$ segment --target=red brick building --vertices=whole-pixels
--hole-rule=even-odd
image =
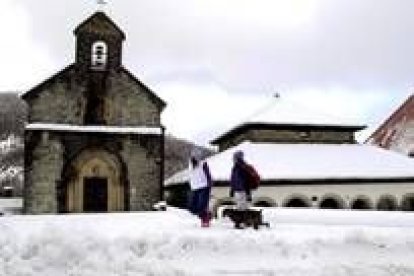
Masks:
[[[414,95],[412,95],[371,134],[366,143],[376,145],[386,149],[389,149],[407,155],[414,156]]]

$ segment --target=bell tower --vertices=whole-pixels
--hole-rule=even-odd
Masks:
[[[74,32],[76,39],[76,60],[75,65],[79,77],[87,80],[87,89],[84,95],[86,99],[86,109],[84,113],[84,124],[89,125],[105,125],[107,122],[105,115],[107,107],[105,100],[107,89],[107,83],[108,75],[114,71],[119,71],[122,64],[122,45],[125,35],[121,29],[102,11],[98,11],[88,18],[77,27]]]
[[[74,31],[76,38],[76,65],[79,70],[84,71],[105,71],[117,69],[122,65],[122,44],[125,38],[124,32],[102,11],[98,11],[91,16],[79,25]]]

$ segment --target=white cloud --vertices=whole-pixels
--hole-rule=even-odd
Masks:
[[[173,80],[168,78],[153,86],[159,95],[167,102],[167,108],[163,114],[163,122],[166,126],[168,132],[180,137],[195,141],[200,144],[207,145],[210,141],[258,111],[269,105],[273,100],[272,94],[234,93],[234,91],[227,91],[217,83],[206,79],[197,82],[180,78]],[[357,134],[358,141],[363,141],[366,137],[382,120],[404,100],[404,96],[396,99],[387,91],[367,91],[360,93],[341,87],[325,87],[324,89],[314,88],[307,88],[292,90],[274,91],[279,93],[281,97],[300,106],[308,107],[318,113],[334,118],[338,118],[338,122],[344,121],[358,125],[364,125],[369,126],[367,130]],[[301,112],[301,110],[292,110],[292,112]]]
[[[220,0],[213,0],[209,1],[199,1],[196,6],[197,16],[202,16],[212,21],[218,20],[231,25],[236,25],[240,24],[249,26],[268,27],[282,29],[287,29],[299,27],[311,22],[315,18],[317,7],[317,1],[311,0],[292,0],[288,1],[282,0],[228,0],[224,1]]]
[[[413,2],[404,0],[232,0],[195,1],[191,0],[124,0],[120,1],[110,1],[106,11],[127,34],[124,55],[124,64],[140,78],[154,88],[155,92],[168,101],[169,105],[163,116],[169,130],[179,136],[205,143],[215,131],[229,124],[233,118],[258,108],[265,97],[270,97],[276,91],[299,102],[312,106],[327,113],[359,120],[372,126],[388,112],[388,108],[404,100],[414,82],[414,31]],[[72,30],[95,9],[93,1],[73,0],[0,0],[0,34],[3,39],[0,54],[0,90],[26,89],[49,76],[59,68],[73,61],[75,48]],[[213,78],[217,83],[210,83]]]
[[[53,62],[51,57],[46,53],[45,49],[34,43],[31,36],[31,31],[27,12],[19,6],[13,1],[8,0],[2,0],[0,3],[0,26],[3,26],[0,30],[0,36],[2,39],[0,46],[0,58],[1,62],[0,71],[1,80],[0,85],[0,91],[12,91],[28,89],[30,85],[33,85],[47,77],[53,67]]]
[[[168,132],[180,137],[195,141],[200,144],[208,145],[208,142],[224,131],[231,127],[241,119],[246,117],[265,103],[268,99],[263,96],[258,95],[229,93],[218,85],[212,82],[196,83],[179,80],[177,81],[168,81],[160,83],[154,86],[159,95],[167,102],[167,107],[162,116],[163,122],[166,126]]]

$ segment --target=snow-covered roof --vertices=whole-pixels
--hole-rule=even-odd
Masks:
[[[311,125],[324,126],[357,126],[354,122],[349,121],[348,119],[335,117],[335,114],[324,114],[317,110],[313,110],[307,106],[304,106],[290,100],[282,98],[277,98],[265,107],[246,119],[245,123],[262,123],[285,124]]]
[[[206,160],[210,168],[212,176],[215,181],[229,181],[232,164],[232,157],[234,152],[240,150],[244,152],[246,161],[255,167],[263,180],[287,181],[310,180],[340,180],[359,179],[363,180],[382,179],[414,179],[414,160],[404,156],[371,145],[349,144],[280,144],[244,142],[236,146],[228,149],[211,157]],[[166,186],[187,182],[189,172],[185,170],[175,174],[165,181]]]
[[[159,135],[162,134],[162,127],[143,127],[121,126],[87,125],[76,125],[60,124],[38,123],[32,123],[26,125],[25,130],[49,130],[54,131],[77,132],[87,132],[110,133],[137,134],[155,134]]]
[[[246,118],[241,120],[233,127],[214,140],[213,143],[229,134],[233,131],[243,126],[256,124],[277,125],[284,126],[288,125],[328,127],[349,128],[356,130],[360,130],[366,127],[364,125],[346,118],[339,118],[332,114],[324,114],[318,110],[314,110],[308,106],[304,106],[290,100],[278,97],[270,102],[270,103]]]

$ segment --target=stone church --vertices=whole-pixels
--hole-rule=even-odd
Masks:
[[[78,212],[107,212],[149,210],[162,196],[164,128],[161,124],[160,114],[167,104],[122,65],[122,46],[125,39],[125,33],[103,12],[96,12],[77,27],[74,31],[76,39],[76,57],[75,62],[22,95],[28,106],[29,112],[25,133],[25,173],[24,212],[32,214]]]

